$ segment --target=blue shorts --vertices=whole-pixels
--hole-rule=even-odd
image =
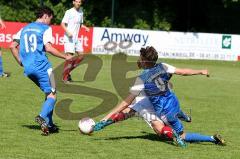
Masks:
[[[25,75],[33,81],[45,94],[48,94],[52,92],[55,93],[56,91],[55,81],[53,72],[52,68],[47,67],[40,69],[39,69],[36,67],[33,67],[29,68],[25,68]]]
[[[159,96],[159,100],[158,98],[157,103],[154,104],[154,107],[159,118],[164,119],[166,119],[162,121],[166,122],[164,123],[170,126],[178,133],[179,133],[183,132],[184,128],[182,123],[181,122],[178,118],[178,113],[180,113],[180,105],[178,100],[174,93],[172,93],[172,92],[165,96]],[[158,108],[162,108],[161,112],[159,112]]]

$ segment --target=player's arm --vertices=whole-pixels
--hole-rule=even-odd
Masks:
[[[102,120],[108,120],[112,115],[120,112],[129,106],[133,101],[136,97],[135,95],[130,93],[125,99],[112,110],[109,114],[105,116]]]
[[[43,36],[43,41],[45,48],[46,51],[51,54],[55,56],[63,59],[69,60],[73,57],[70,55],[68,55],[58,51],[57,49],[52,46],[53,37],[52,34],[52,30],[50,26],[44,33]]]
[[[209,73],[207,69],[199,70],[192,69],[186,68],[177,68],[176,67],[175,72],[174,74],[186,76],[197,75],[207,75],[205,76],[209,77]]]
[[[162,63],[164,68],[165,68],[166,72],[170,73],[171,74],[175,74],[184,76],[199,75],[207,75],[205,76],[209,77],[209,73],[207,69],[199,70],[192,69],[188,68],[177,68],[171,65],[164,63]]]
[[[19,48],[20,37],[22,29],[15,35],[14,34],[13,41],[10,45],[10,49],[12,53],[13,56],[19,65],[22,66],[22,65],[19,55],[19,50],[18,46]]]
[[[19,55],[19,48],[18,50],[19,42],[18,44],[17,40],[15,40],[11,43],[10,48],[11,51],[13,56],[20,66],[22,66],[22,65]]]
[[[58,51],[57,49],[53,47],[51,43],[47,43],[46,45],[45,43],[45,50],[51,54],[57,57],[68,60],[72,58],[72,56],[68,55]]]

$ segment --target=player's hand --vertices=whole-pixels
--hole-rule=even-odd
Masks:
[[[71,38],[73,37],[73,34],[72,33],[68,31],[67,34],[68,37]]]
[[[73,56],[74,55],[68,54],[66,54],[65,57],[65,59],[69,61],[70,60],[72,60]]]
[[[208,71],[209,70],[202,70],[202,75],[207,75],[205,76],[210,77],[210,75]]]

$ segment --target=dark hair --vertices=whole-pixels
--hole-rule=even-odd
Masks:
[[[147,63],[154,65],[158,59],[158,53],[155,49],[154,47],[150,46],[151,47],[147,46],[146,48],[141,48],[140,51],[140,56],[144,58],[144,61],[145,59]]]
[[[50,17],[50,16],[54,16],[54,13],[52,9],[46,6],[45,6],[38,8],[35,13],[35,15],[37,19],[42,17],[45,13],[46,14]]]

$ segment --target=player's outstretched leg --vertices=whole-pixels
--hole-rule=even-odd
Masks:
[[[114,121],[110,119],[106,120],[104,120],[96,123],[94,127],[94,131],[99,131],[103,129],[105,127],[114,123]]]
[[[99,122],[95,124],[94,131],[98,131],[102,129],[107,126],[117,122],[125,120],[131,117],[135,114],[135,111],[129,108],[125,108],[127,109],[123,110],[123,112],[113,114],[108,120],[102,121]]]
[[[210,142],[220,145],[225,145],[225,140],[218,134],[212,135],[214,136],[209,136],[196,133],[186,133],[185,135],[185,139],[183,139],[187,142]]]
[[[109,125],[110,125],[119,121],[125,120],[126,118],[125,119],[126,114],[122,112],[118,113],[116,113],[111,116],[108,120],[101,121],[95,124],[94,131],[98,131]]]

